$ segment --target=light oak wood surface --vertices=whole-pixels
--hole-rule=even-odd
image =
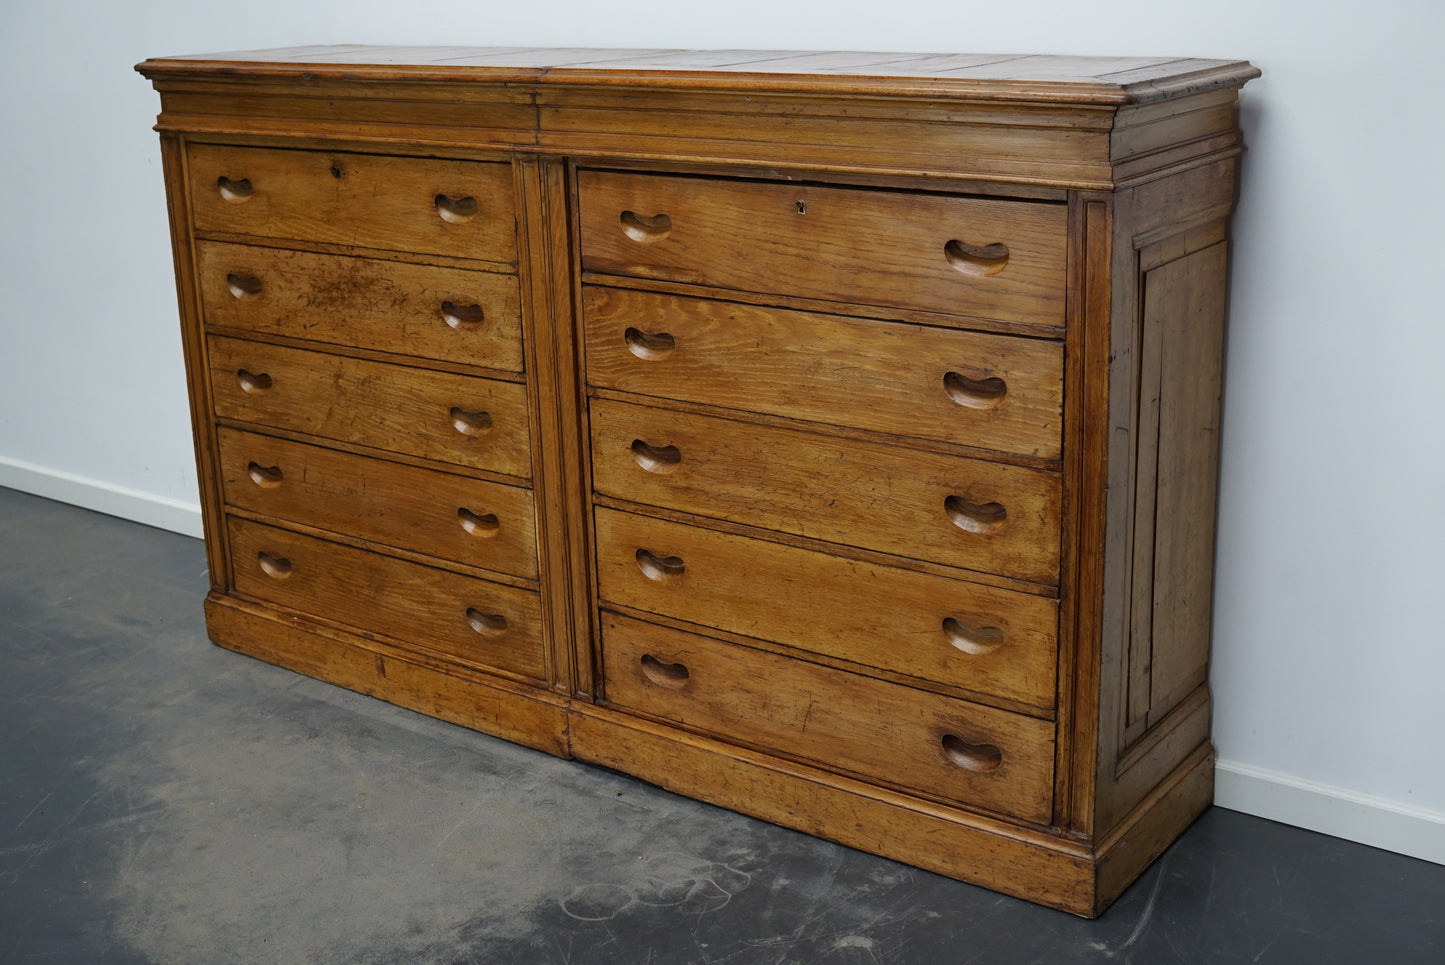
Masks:
[[[526,489],[374,459],[307,444],[223,427],[218,432],[221,471],[227,506],[321,529],[338,529],[345,534],[447,560],[535,580],[538,574],[536,533],[532,493]]]
[[[333,543],[232,516],[229,521],[237,593],[304,613],[324,614],[335,623],[417,645],[433,652],[451,656],[469,665],[494,668],[539,681],[542,676],[539,603],[536,593]]]
[[[341,45],[153,59],[138,67],[155,85],[212,591],[206,627],[217,644],[548,752],[612,767],[689,795],[1081,915],[1099,915],[1208,804],[1213,788],[1208,653],[1229,231],[1236,194],[1238,88],[1259,72],[1244,62],[1180,58],[786,51],[678,51]]]
[[[196,230],[448,255],[512,264],[516,258],[512,177],[509,164],[395,158],[354,153],[269,150],[197,144],[190,147],[188,159]]]
[[[1051,459],[1060,455],[1062,400],[1062,344],[786,310],[586,285],[583,290],[589,383],[624,392],[757,412]]]
[[[596,511],[599,596],[602,602],[663,615],[836,659],[858,667],[882,669],[934,684],[1017,702],[1047,714],[1055,695],[1057,603],[1050,599],[904,570],[600,507]],[[823,605],[800,606],[808,598]]]
[[[944,798],[1044,824],[1049,820],[1052,794],[1053,730],[1046,722],[760,652],[604,613],[602,643],[608,700],[617,706],[675,722],[690,729],[905,787],[934,798]]]
[[[201,242],[197,244],[200,283],[208,326],[238,333],[272,335],[519,373],[523,370],[519,294],[514,275],[247,245]]]
[[[525,389],[517,384],[374,362],[230,338],[213,337],[209,340],[212,382],[216,414],[223,418],[279,428],[527,478],[531,472]]]
[[[863,191],[825,187],[586,171],[579,178],[579,214],[583,270],[745,290],[1063,326],[1065,208],[1057,204]]]
[[[883,552],[999,574],[1041,584],[1058,583],[1060,491],[1057,473],[772,428],[655,407],[596,400],[591,409],[594,487],[612,497]]]

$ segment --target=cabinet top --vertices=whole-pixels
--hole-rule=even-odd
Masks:
[[[342,45],[301,47],[155,58],[136,66],[149,79],[204,75],[395,81],[432,81],[584,86],[608,86],[847,93],[852,94],[900,94],[963,99],[1110,105],[1138,104],[1223,87],[1238,87],[1261,73],[1248,62],[1171,57],[1122,57],[729,50],[680,50],[499,47],[404,47]]]

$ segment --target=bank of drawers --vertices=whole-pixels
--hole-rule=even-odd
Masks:
[[[585,336],[605,699],[630,711],[938,800],[1044,824],[1051,821],[1061,535],[1061,488],[1065,211],[1059,204],[745,180],[584,170],[578,178]],[[1042,337],[1002,334],[1022,325]]]
[[[507,164],[197,144],[187,154],[216,438],[235,592],[303,613],[439,658],[539,682],[544,676],[531,454],[519,305],[511,168]]]

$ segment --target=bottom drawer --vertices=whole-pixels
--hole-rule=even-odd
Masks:
[[[1052,723],[654,625],[605,612],[601,616],[606,701],[616,706],[673,722],[710,735],[909,789],[927,795],[1043,824],[1051,822],[1054,746]]]
[[[305,536],[232,516],[227,520],[235,586],[238,593],[269,603],[287,607],[475,665],[500,670],[538,681],[545,677],[539,601],[536,593]]]

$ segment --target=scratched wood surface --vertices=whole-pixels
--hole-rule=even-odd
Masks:
[[[217,416],[494,471],[525,479],[531,474],[525,388],[513,383],[418,369],[230,338],[210,338],[210,359],[214,402]]]
[[[596,509],[599,594],[602,602],[668,616],[867,667],[886,670],[925,682],[1026,704],[1046,714],[1054,700],[1057,606],[1051,599],[864,562],[645,516],[600,508]],[[827,601],[823,606],[799,605],[804,599]]]
[[[505,671],[539,682],[544,676],[537,593],[330,542],[233,516],[228,519],[237,592],[251,598],[318,615],[345,626],[398,640],[478,666]]]
[[[622,499],[794,534],[1046,584],[1058,582],[1060,482],[1056,473],[773,428],[654,407],[595,400],[591,410],[594,485],[599,492]],[[676,450],[676,465],[647,454]]]
[[[507,164],[392,157],[342,152],[319,152],[192,144],[187,157],[196,230],[446,255],[514,265],[516,259],[514,203],[511,168]]]
[[[1062,345],[1054,342],[948,330],[594,286],[584,287],[588,378],[593,385],[648,396],[701,403],[1051,459],[1059,456],[1062,403]]]
[[[197,243],[198,271],[207,325],[235,331],[287,337],[513,372],[523,371],[519,294],[514,275],[248,245],[203,242]]]
[[[1065,207],[1049,203],[864,191],[819,186],[655,176],[583,170],[579,175],[581,259],[584,270],[838,301],[972,315],[1062,327],[1065,256]]]
[[[602,630],[606,698],[611,704],[672,721],[691,729],[913,789],[928,796],[949,799],[1043,824],[1051,818],[1053,729],[1047,722],[741,647],[604,612]]]
[[[227,504],[255,513],[349,535],[435,557],[530,579],[537,579],[537,546],[531,490],[371,458],[255,433],[221,427],[219,431],[221,473]]]

